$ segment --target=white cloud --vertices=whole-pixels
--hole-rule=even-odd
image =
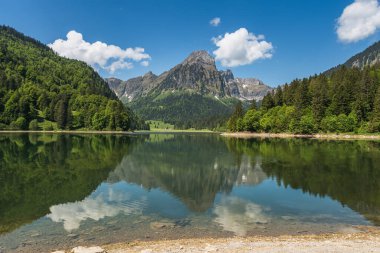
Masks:
[[[95,68],[99,67],[112,73],[119,69],[128,69],[133,68],[133,63],[130,61],[134,61],[138,62],[143,60],[146,61],[152,58],[145,52],[144,48],[139,47],[133,48],[127,48],[124,50],[117,46],[113,45],[109,45],[103,42],[97,41],[93,43],[90,43],[84,40],[82,34],[73,30],[73,31],[68,32],[66,40],[62,39],[56,39],[53,43],[47,45],[50,47],[60,55],[69,58],[84,61]]]
[[[221,19],[218,17],[216,17],[209,21],[210,25],[217,27],[215,26],[217,26],[221,23]]]
[[[379,4],[377,0],[355,0],[355,2],[347,6],[344,10],[342,14],[339,18],[337,24],[337,32],[338,38],[342,41],[347,43],[351,42],[355,42],[364,39],[373,34],[380,28],[380,8]]]
[[[129,62],[123,61],[125,60],[120,59],[120,60],[113,62],[108,66],[107,66],[103,68],[107,70],[111,73],[115,73],[114,72],[119,69],[123,69],[125,68],[129,69],[133,68],[133,64]]]
[[[247,232],[256,228],[260,224],[265,224],[270,222],[271,218],[265,213],[266,209],[261,206],[256,204],[237,197],[223,197],[220,204],[215,207],[214,213],[216,216],[215,221],[222,226],[225,231],[230,231],[234,233],[239,236],[245,236]]]
[[[145,67],[149,66],[149,61],[142,61],[140,64]]]
[[[213,52],[217,61],[220,61],[223,66],[228,67],[232,67],[250,64],[257,60],[270,58],[272,57],[273,47],[271,43],[264,40],[265,39],[263,35],[259,35],[257,36],[251,33],[245,28],[241,28],[236,31],[232,33],[227,33],[223,36],[211,39],[218,48]]]

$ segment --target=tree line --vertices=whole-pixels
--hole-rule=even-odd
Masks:
[[[0,129],[44,130],[63,129],[123,130],[130,130],[149,127],[118,100],[116,96],[109,88],[106,82],[89,66],[85,62],[60,57],[47,46],[6,26],[0,26]]]
[[[228,131],[272,132],[276,133],[285,132],[300,134],[311,134],[320,132],[327,133],[375,133],[380,132],[380,91],[379,66],[366,67],[362,69],[342,66],[330,73],[324,73],[303,79],[297,79],[288,84],[278,87],[263,98],[260,108],[256,108],[256,102],[244,113],[241,103],[237,104],[234,112],[227,122]]]

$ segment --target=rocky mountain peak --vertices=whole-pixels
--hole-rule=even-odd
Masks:
[[[147,80],[152,81],[156,79],[157,78],[157,74],[156,76],[152,71],[150,71],[146,73],[142,76],[143,80]]]
[[[151,71],[140,77],[133,78],[123,82],[117,87],[114,80],[107,80],[112,88],[118,96],[126,101],[131,101],[137,98],[144,97],[152,91],[159,93],[170,91],[174,93],[177,91],[187,91],[191,90],[203,95],[205,94],[220,98],[225,97],[234,97],[243,100],[260,100],[271,88],[263,84],[260,80],[253,78],[235,78],[233,72],[230,70],[219,71],[216,67],[214,58],[205,50],[193,51],[184,61],[158,76],[154,75]]]
[[[214,65],[215,67],[215,61],[214,59],[207,51],[203,50],[198,50],[200,51],[195,51],[190,54],[185,60],[182,64],[197,64]]]
[[[261,80],[254,78],[236,78],[235,81],[239,83],[244,83],[244,85],[251,86],[253,86],[264,85],[264,84]]]
[[[104,79],[106,80],[109,86],[112,90],[116,90],[120,85],[122,82],[123,81],[119,79],[114,77],[112,77]]]
[[[380,41],[378,41],[371,46],[367,48],[363,51],[353,56],[344,63],[330,69],[324,72],[324,74],[329,75],[333,73],[336,69],[342,67],[340,66],[345,66],[349,68],[357,68],[362,69],[366,67],[369,67],[380,64]]]
[[[234,80],[234,76],[231,70],[229,69],[228,69],[224,71],[219,71],[222,79],[225,83],[229,83],[230,81]]]
[[[156,76],[152,71],[149,71],[143,75],[143,77],[147,77]]]

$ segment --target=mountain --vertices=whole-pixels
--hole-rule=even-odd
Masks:
[[[357,68],[362,69],[366,67],[371,67],[380,64],[380,41],[378,41],[363,51],[355,55],[350,58],[344,63],[330,69],[325,72],[325,74],[329,75],[335,71],[339,68],[343,66],[350,68]]]
[[[124,100],[128,101],[132,101],[136,97],[140,97],[147,94],[153,87],[151,87],[157,77],[157,76],[152,73],[153,72],[149,72],[145,74],[145,75],[129,79],[130,80],[125,81],[115,78],[107,78],[106,80],[109,86],[115,93],[118,97]]]
[[[28,129],[35,130],[42,129],[46,130],[59,129],[92,129],[101,130],[105,129],[114,130],[118,129],[123,130],[133,129],[143,125],[130,109],[126,108],[108,86],[106,82],[89,66],[83,62],[69,59],[59,56],[47,46],[32,38],[26,36],[9,27],[0,26],[0,129]]]
[[[155,90],[163,91],[168,90],[190,90],[195,91],[201,94],[208,94],[220,97],[234,97],[243,100],[261,100],[271,88],[258,79],[252,78],[235,78],[231,70],[222,71],[218,71],[216,67],[214,58],[205,51],[201,50],[192,53],[181,63],[177,65],[170,70],[163,73],[159,76],[154,75],[151,71],[142,76],[133,78],[125,81],[115,78],[106,78],[110,88],[114,91],[117,96],[125,101],[131,102],[133,99],[147,95],[150,91]]]
[[[357,54],[344,63],[345,66],[350,67],[357,67],[361,69],[362,69],[366,66],[372,66],[376,64],[380,63],[380,41],[375,43],[371,46],[366,49],[362,52]]]
[[[115,78],[110,78],[106,79],[110,87],[121,100],[125,102],[141,116],[145,119],[164,120],[179,127],[207,127],[214,126],[223,121],[231,112],[234,105],[240,100],[247,103],[252,100],[261,100],[266,93],[272,89],[259,80],[252,78],[235,78],[231,70],[219,71],[216,67],[214,58],[205,51],[195,51],[188,56],[184,61],[158,76],[150,72],[142,76],[123,81]]]
[[[265,95],[270,91],[273,89],[266,85],[261,81],[261,80],[253,78],[236,78],[228,82],[229,90],[230,88],[230,93],[232,97],[236,97],[243,100],[253,100],[258,101],[262,100]]]

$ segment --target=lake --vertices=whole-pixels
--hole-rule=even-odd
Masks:
[[[216,134],[153,134],[127,135],[31,134],[0,134],[0,252],[43,252],[70,248],[80,245],[96,245],[137,240],[173,239],[199,237],[222,237],[260,235],[299,234],[350,231],[361,225],[380,226],[380,141],[333,141],[306,139],[237,139],[222,137]]]

